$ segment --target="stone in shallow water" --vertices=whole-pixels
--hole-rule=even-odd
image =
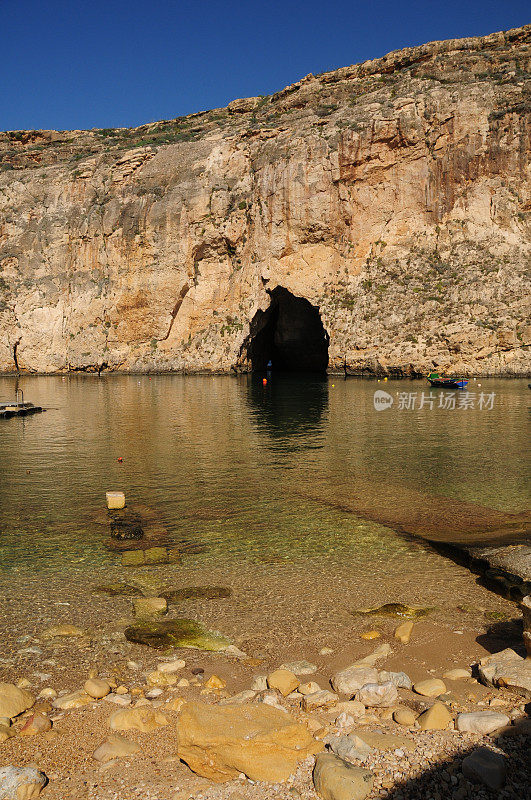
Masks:
[[[105,585],[99,586],[94,589],[94,593],[105,594],[112,597],[117,596],[123,596],[127,597],[138,596],[142,595],[142,591],[138,588],[125,583],[117,583],[115,584]]]
[[[207,630],[202,624],[194,620],[184,619],[168,620],[157,622],[147,622],[126,628],[124,637],[129,641],[146,645],[153,648],[160,649],[175,647],[185,648],[185,647],[211,651],[222,651],[229,645],[229,641],[221,634]]]
[[[376,608],[368,609],[370,608],[361,609],[351,612],[355,615],[369,615],[371,614],[401,617],[408,619],[414,619],[425,616],[433,609],[429,608],[416,608],[400,603],[388,603]]]
[[[252,780],[279,782],[286,780],[295,770],[298,764],[310,755],[323,750],[323,744],[314,740],[305,726],[297,723],[290,715],[265,704],[217,707],[198,703],[188,703],[183,706],[179,720],[179,757],[196,773],[217,782],[230,780],[243,773]]]
[[[348,763],[332,753],[322,753],[317,756],[313,774],[314,785],[317,792],[324,800],[363,800],[371,791],[375,777],[370,771]]]
[[[174,603],[188,599],[221,599],[231,597],[232,593],[231,589],[226,587],[209,586],[199,587],[195,586],[169,590],[161,593],[161,596],[165,598],[170,603]]]

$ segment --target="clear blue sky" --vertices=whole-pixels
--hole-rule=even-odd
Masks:
[[[243,0],[29,0],[0,0],[0,130],[47,128],[62,129],[129,126],[225,105],[233,98],[273,93],[310,72],[316,73],[373,58],[399,48],[438,39],[478,35],[519,26],[531,21],[529,0],[364,0],[310,0],[306,2]]]

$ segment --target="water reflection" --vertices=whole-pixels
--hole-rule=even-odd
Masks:
[[[323,448],[325,440],[325,425],[328,419],[329,401],[329,381],[314,375],[305,376],[271,373],[265,386],[261,375],[257,374],[249,378],[246,388],[246,399],[250,408],[255,429],[267,435],[266,445],[276,451],[291,452]]]

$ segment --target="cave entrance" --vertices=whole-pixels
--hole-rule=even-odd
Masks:
[[[278,287],[269,292],[271,299],[270,306],[264,311],[258,311],[251,324],[247,352],[253,371],[265,371],[271,361],[273,371],[307,373],[324,373],[328,365],[328,354],[329,336],[325,330],[318,309],[305,299],[294,295],[283,287]]]

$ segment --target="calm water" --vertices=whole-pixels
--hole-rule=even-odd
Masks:
[[[203,552],[185,554],[181,565],[127,571],[128,579],[180,586],[214,581],[241,588],[241,603],[232,613],[246,614],[258,594],[286,622],[294,608],[310,607],[334,587],[348,593],[352,601],[372,603],[382,599],[382,586],[392,600],[436,602],[455,579],[462,593],[467,571],[400,537],[376,519],[353,513],[348,505],[354,495],[377,512],[380,494],[392,488],[398,507],[409,508],[412,496],[429,506],[432,495],[514,513],[526,508],[529,487],[526,466],[526,430],[529,394],[526,380],[486,380],[471,384],[475,408],[439,409],[439,399],[418,409],[420,393],[430,391],[424,382],[389,381],[272,379],[267,386],[250,377],[116,376],[22,377],[25,398],[48,409],[46,413],[22,419],[0,420],[0,578],[4,585],[35,595],[53,586],[75,601],[97,583],[124,578],[119,557],[105,548],[108,532],[94,520],[105,506],[105,490],[123,488],[129,501],[149,505],[175,542],[195,545]],[[377,413],[373,403],[375,389],[385,389],[394,399],[393,407]],[[0,401],[14,397],[15,378],[0,379]],[[417,392],[416,408],[400,408],[399,392]],[[479,393],[494,394],[492,409],[479,407]],[[414,587],[409,585],[411,574],[417,575]]]

